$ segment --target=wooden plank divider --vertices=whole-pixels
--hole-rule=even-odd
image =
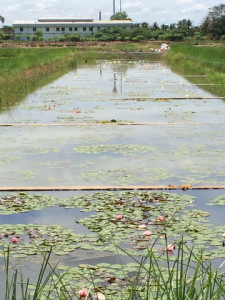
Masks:
[[[167,185],[145,186],[115,186],[111,185],[113,186],[54,186],[46,187],[48,186],[24,187],[9,187],[0,187],[0,191],[54,191],[113,191],[134,190],[185,190],[183,191],[192,190],[224,190],[225,186],[224,185],[218,186],[202,186],[180,185]]]
[[[49,126],[53,127],[58,126],[86,126],[105,125],[116,125],[120,126],[125,125],[127,126],[128,125],[136,126],[141,125],[181,125],[186,124],[184,125],[191,124],[196,124],[196,122],[106,122],[108,123],[101,122],[97,122],[95,123],[45,123],[47,124],[41,123],[16,123],[0,124],[0,127],[45,127]]]
[[[154,100],[158,101],[175,100],[212,100],[225,99],[225,97],[191,97],[187,96],[189,97],[136,97],[120,98],[106,99],[109,100],[142,100]]]

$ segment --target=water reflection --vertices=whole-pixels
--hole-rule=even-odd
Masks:
[[[0,116],[0,123],[67,123],[76,122],[80,123],[95,122],[99,120],[115,119],[145,122],[146,121],[153,121],[157,117],[157,113],[162,110],[166,113],[170,109],[176,109],[177,112],[187,112],[183,117],[187,117],[190,110],[194,111],[200,107],[200,101],[191,100],[187,97],[203,97],[212,96],[196,86],[189,83],[188,81],[174,73],[162,63],[113,61],[111,62],[101,61],[96,65],[85,65],[79,68],[75,71],[70,72],[51,83],[29,95],[23,102],[15,102],[16,108],[12,108],[10,113],[5,113],[4,108]],[[163,99],[176,97],[187,98],[187,101],[175,100],[168,101],[163,103],[159,101],[156,103],[155,99]],[[209,108],[213,107],[213,103],[221,105],[218,101],[207,101]],[[82,113],[76,114],[74,108],[79,107]],[[166,116],[174,116],[169,111]],[[160,122],[164,116],[161,112],[160,116]],[[202,101],[202,108],[206,106],[204,101]],[[146,98],[150,101],[139,101]],[[221,111],[220,106],[217,111]]]

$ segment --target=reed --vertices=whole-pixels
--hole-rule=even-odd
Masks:
[[[182,56],[194,61],[207,67],[213,68],[215,71],[224,72],[225,72],[225,46],[196,46],[189,44],[173,44],[170,51],[168,55],[168,59],[173,56],[177,54],[182,55]]]
[[[74,61],[74,50],[69,48],[61,49],[30,49],[9,48],[5,49],[0,49],[0,111],[8,110],[19,102],[29,93],[34,91],[41,86],[48,83],[58,77],[62,76],[62,74],[68,72],[69,67],[70,68],[75,66],[71,63]]]
[[[210,262],[205,263],[203,251],[199,250],[198,256],[192,247],[186,245],[183,238],[173,245],[177,247],[175,255],[171,256],[171,251],[165,251],[165,253],[158,254],[154,246],[148,249],[147,254],[139,260],[131,256],[125,251],[118,247],[118,253],[123,253],[130,256],[133,261],[138,264],[137,270],[128,278],[124,277],[124,284],[120,287],[120,291],[115,294],[109,289],[107,291],[107,286],[103,288],[99,288],[99,284],[96,282],[91,273],[87,281],[86,291],[88,291],[87,296],[79,298],[79,289],[73,287],[73,279],[69,285],[64,280],[65,273],[61,273],[57,268],[57,264],[53,267],[50,262],[51,249],[46,253],[39,252],[44,257],[35,283],[28,278],[24,278],[21,265],[13,269],[14,271],[10,273],[10,249],[9,247],[4,250],[5,262],[5,300],[18,299],[26,300],[51,299],[70,300],[78,299],[106,299],[96,297],[96,293],[102,296],[106,295],[107,300],[138,300],[156,300],[160,299],[167,300],[197,300],[201,299],[208,300],[217,300],[224,299],[225,289],[225,273],[221,271],[222,265],[214,270]],[[166,247],[168,248],[167,240],[165,238]],[[121,262],[121,270],[123,270],[123,265]],[[74,282],[77,284],[77,278]]]
[[[197,46],[189,44],[182,43],[178,44],[173,44],[170,51],[166,54],[165,59],[166,63],[170,66],[172,70],[184,76],[188,75],[188,80],[196,84],[206,84],[205,89],[210,92],[218,96],[224,96],[225,92],[225,46],[216,46],[218,45],[210,46]],[[204,75],[204,78],[199,76],[199,78],[192,78],[191,75]],[[213,88],[212,85],[216,85]]]

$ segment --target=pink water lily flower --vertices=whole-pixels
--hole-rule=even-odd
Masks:
[[[158,215],[158,220],[160,221],[164,221],[164,217],[160,215],[159,217]]]
[[[149,230],[147,230],[143,232],[143,235],[147,236],[151,236],[152,234],[153,233]]]
[[[138,228],[143,229],[144,229],[148,226],[145,224],[140,224],[138,227]]]
[[[87,296],[88,294],[88,290],[86,289],[81,289],[80,291],[79,289],[78,295],[79,299],[83,299],[82,298]]]
[[[121,214],[119,214],[119,216],[118,214],[116,218],[119,220],[123,219],[123,215]]]
[[[175,247],[175,245],[171,244],[169,244],[166,249],[166,251],[170,252],[174,251]]]
[[[13,241],[11,242],[15,244],[18,243],[18,238],[14,237],[12,237],[11,241]]]
[[[225,238],[225,233],[223,233],[223,238]]]

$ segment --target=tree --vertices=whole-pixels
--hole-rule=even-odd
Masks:
[[[161,29],[165,31],[165,30],[169,29],[169,26],[165,24],[162,24],[161,27]]]
[[[221,4],[217,6],[213,6],[215,7],[209,9],[208,17],[212,19],[218,19],[225,15],[225,4]]]
[[[151,30],[159,30],[160,28],[158,24],[156,23],[158,22],[154,22],[151,28],[153,29]]]
[[[30,34],[26,34],[27,42],[30,40]]]
[[[146,22],[142,22],[141,27],[143,28],[147,28],[148,29],[149,28],[149,24]]]
[[[34,35],[32,37],[32,41],[43,41],[43,33],[40,31],[36,31]]]
[[[189,19],[184,19],[180,21],[177,24],[177,28],[181,30],[183,32],[184,36],[192,36],[193,34],[193,28],[192,21]]]
[[[212,37],[213,38],[217,39],[221,38],[221,36],[225,34],[225,4],[221,4],[217,6],[215,6],[209,9],[209,12],[205,18],[203,22],[200,26],[201,33],[204,35],[207,35]]]
[[[12,26],[5,26],[7,25],[3,26],[0,30],[0,39],[3,40],[9,40],[13,38],[13,33],[14,31]]]
[[[6,33],[13,33],[14,31],[13,27],[11,26],[5,25],[0,29]]]
[[[3,24],[5,20],[5,18],[0,15],[0,20]]]
[[[130,19],[125,11],[122,12],[117,12],[114,16],[113,14],[110,18],[110,20],[131,20],[131,17]]]

